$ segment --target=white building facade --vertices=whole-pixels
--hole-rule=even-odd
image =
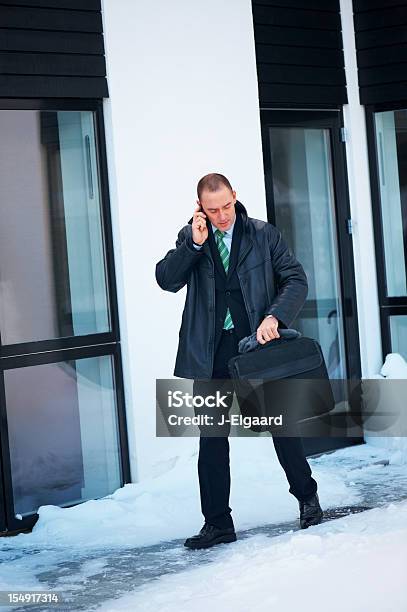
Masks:
[[[309,296],[295,326],[320,342],[332,381],[378,376],[386,354],[396,352],[407,358],[406,199],[407,164],[402,154],[407,102],[407,87],[402,74],[407,3],[391,11],[390,2],[294,0],[205,0],[145,3],[138,0],[66,1],[23,0],[9,3],[4,13],[10,31],[0,44],[6,70],[0,93],[0,120],[7,136],[0,165],[10,210],[3,234],[3,261],[24,260],[25,265],[0,264],[0,285],[3,307],[0,319],[3,411],[2,466],[5,476],[3,531],[30,527],[40,503],[67,505],[108,494],[121,485],[160,474],[196,446],[196,439],[156,437],[156,380],[172,378],[185,292],[164,293],[155,282],[155,265],[175,243],[178,230],[187,223],[195,208],[197,180],[211,171],[227,175],[249,215],[276,224],[304,267],[309,281]],[[47,467],[34,493],[21,473],[30,465],[46,461],[56,457],[57,470]],[[364,441],[347,436],[346,426],[337,439],[307,442],[308,454]],[[18,41],[18,30],[30,19],[32,40]],[[39,404],[41,432],[33,436],[32,413]],[[49,444],[66,430],[66,446]],[[32,325],[28,322],[24,295],[31,300]],[[42,385],[45,393],[21,393],[33,385]],[[73,473],[65,488],[57,475]],[[8,240],[19,223],[27,229]],[[48,496],[51,488],[69,493]],[[58,397],[57,407],[49,398]]]

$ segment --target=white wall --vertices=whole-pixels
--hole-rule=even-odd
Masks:
[[[251,0],[181,0],[148,2],[139,0],[103,0],[102,5],[110,98],[105,101],[105,119],[120,316],[132,477],[133,481],[158,473],[172,463],[180,452],[191,452],[198,446],[198,439],[155,438],[155,378],[172,378],[185,290],[175,294],[163,292],[155,282],[155,265],[175,243],[177,232],[193,214],[196,197],[196,183],[202,175],[215,171],[227,175],[251,216],[266,219],[266,211]]]

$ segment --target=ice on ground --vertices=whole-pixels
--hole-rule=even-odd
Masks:
[[[146,479],[139,483],[128,484],[103,499],[93,500],[69,508],[47,505],[39,507],[39,518],[31,534],[20,534],[13,538],[13,546],[80,546],[90,548],[112,546],[143,546],[185,536],[202,525],[197,468],[197,454],[193,453],[188,457],[180,459],[170,471],[155,478]],[[237,529],[244,529],[259,525],[294,520],[298,514],[298,502],[288,491],[288,482],[275,454],[272,439],[268,437],[261,438],[230,438],[232,483],[230,503]],[[314,476],[318,483],[321,503],[326,507],[357,503],[361,498],[360,492],[349,484],[347,471],[338,464],[323,469],[324,462],[310,460]],[[367,456],[366,449],[361,449],[362,456]],[[375,456],[379,457],[381,452],[377,449]]]
[[[190,452],[168,460],[168,470],[142,482],[126,485],[102,499],[89,501],[71,508],[42,506],[32,533],[0,539],[0,589],[61,591],[72,602],[67,609],[88,611],[114,597],[104,606],[105,610],[165,610],[200,609],[267,610],[275,604],[283,612],[300,607],[302,611],[342,610],[350,605],[359,612],[390,610],[400,612],[407,610],[405,581],[406,553],[406,502],[398,502],[407,497],[406,438],[373,438],[371,443],[346,448],[308,459],[317,483],[323,510],[350,506],[379,508],[319,525],[304,532],[298,530],[298,503],[289,493],[286,477],[276,457],[272,440],[268,437],[230,438],[232,483],[230,504],[239,538],[235,544],[202,551],[188,551],[182,546],[183,539],[198,531],[203,521],[200,508],[197,462],[198,439]],[[390,372],[397,372],[393,362]]]
[[[222,550],[214,563],[173,575],[166,575],[122,598],[105,602],[98,610],[113,612],[137,611],[150,612],[180,612],[190,610],[199,612],[232,610],[236,612],[265,612],[274,609],[285,612],[299,609],[303,612],[341,612],[345,609],[374,612],[389,610],[400,612],[407,610],[407,587],[406,580],[407,554],[407,500],[310,528],[305,531],[270,538],[260,535],[235,543],[221,546]]]
[[[20,534],[6,541],[14,548],[42,546],[94,548],[144,546],[187,536],[202,526],[203,518],[201,513],[197,469],[197,457],[196,452],[178,460],[170,471],[155,478],[146,479],[139,483],[128,484],[102,499],[88,501],[70,508],[48,505],[39,507],[39,518],[31,534]],[[268,437],[254,438],[230,438],[232,483],[230,501],[236,529],[241,530],[268,524],[294,520],[298,515],[298,502],[288,491],[288,482],[275,454],[272,439]],[[388,465],[392,454],[387,449],[368,445],[357,445],[309,459],[314,478],[317,479],[321,504],[325,509],[340,506],[362,503],[366,498],[365,482],[379,478],[383,472],[383,461]],[[392,480],[397,481],[397,467],[404,475],[406,466],[395,464]],[[363,476],[349,469],[349,462],[354,467],[360,464],[364,471]],[[356,487],[357,475],[363,479],[361,485]]]

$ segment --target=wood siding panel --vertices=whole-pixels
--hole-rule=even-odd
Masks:
[[[100,98],[108,96],[100,0],[45,0],[0,0],[0,97],[55,98]]]
[[[22,6],[42,8],[69,9],[101,12],[101,4],[100,0],[1,0],[0,5],[9,6]]]
[[[339,5],[339,0],[253,0],[252,4],[260,107],[266,108],[276,104],[295,107],[300,103],[318,107],[325,106],[336,107],[347,102],[347,97]]]
[[[407,0],[353,0],[355,35],[357,56],[360,104],[376,104],[393,102],[398,104],[407,98]]]

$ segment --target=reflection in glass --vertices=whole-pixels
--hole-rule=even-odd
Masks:
[[[407,315],[400,315],[396,316],[390,316],[389,319],[390,324],[391,346],[391,351],[394,353],[399,353],[407,362]]]
[[[407,296],[406,273],[407,233],[407,161],[406,157],[407,139],[407,110],[401,110],[375,113],[375,132],[379,174],[379,182],[383,238],[385,255],[385,267],[387,291],[387,296],[392,297]]]
[[[0,115],[1,146],[0,151],[0,333],[2,345],[103,332],[110,330],[108,307],[97,154],[93,112],[67,111],[52,112],[1,110]]]
[[[330,378],[342,379],[346,378],[346,367],[342,321],[343,317],[340,295],[340,286],[336,242],[335,213],[329,130],[316,128],[284,127],[271,127],[269,132],[276,225],[282,232],[289,246],[303,266],[308,279],[309,289],[306,303],[294,325],[305,335],[315,338],[320,342],[326,362]]]
[[[23,516],[36,511],[40,505],[52,504],[62,506],[105,496],[121,486],[118,428],[116,414],[112,358],[108,356],[98,357],[12,369],[4,372],[8,428],[15,513]]]

